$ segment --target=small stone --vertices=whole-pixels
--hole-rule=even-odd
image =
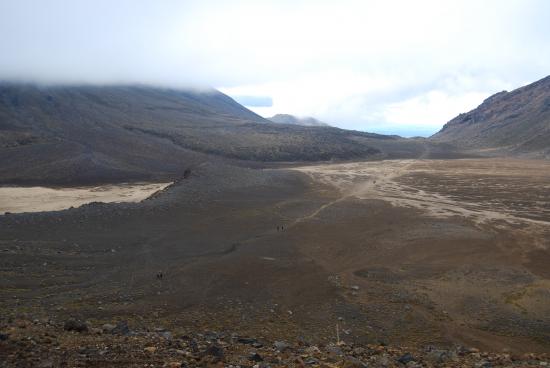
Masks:
[[[128,335],[130,334],[130,330],[127,321],[120,321],[115,327],[111,332],[112,334],[121,335]]]
[[[390,361],[388,357],[384,355],[383,356],[377,357],[375,361],[379,365],[377,366],[384,367],[390,366]]]
[[[349,356],[345,359],[343,367],[346,368],[364,368],[368,366],[360,360],[354,357]]]
[[[332,345],[326,347],[326,350],[329,354],[339,356],[343,355],[342,349],[340,347]]]
[[[477,368],[491,368],[492,366],[492,364],[490,362],[486,361],[482,361],[475,364],[475,366]]]
[[[263,358],[256,352],[252,352],[248,358],[250,361],[259,362],[263,361]]]
[[[41,360],[41,362],[36,366],[39,368],[53,368],[54,366],[53,361],[49,359],[44,359],[46,360]]]
[[[403,355],[397,360],[399,363],[406,364],[410,362],[414,361],[414,357],[409,353],[407,353]]]
[[[220,347],[216,345],[211,345],[204,351],[204,355],[208,355],[214,357],[216,361],[220,361],[223,360],[224,356],[224,353],[223,348]]]
[[[312,357],[307,358],[304,362],[306,365],[310,365],[319,364],[319,361],[316,359]]]
[[[163,331],[165,332],[161,332],[160,335],[161,336],[165,339],[168,340],[172,340],[172,336],[171,332],[167,331]]]
[[[320,353],[320,349],[316,346],[310,346],[305,349],[305,352],[309,354],[313,354]]]
[[[223,339],[223,334],[220,334],[216,332],[207,332],[204,337],[205,337],[206,340],[215,341],[216,341],[219,339]]]
[[[165,363],[165,367],[170,368],[181,368],[182,366],[182,364],[178,362],[170,362],[166,364]]]
[[[280,352],[282,352],[290,348],[290,345],[287,343],[283,341],[276,341],[274,344],[275,349]]]
[[[253,338],[243,337],[239,337],[238,339],[237,337],[237,342],[243,344],[247,344],[251,345],[257,342],[257,340]]]
[[[444,363],[449,360],[453,358],[455,354],[451,352],[443,350],[431,350],[426,356],[426,360],[433,363]]]
[[[75,319],[70,319],[64,322],[64,330],[69,331],[84,332],[88,331],[88,326],[83,322],[79,321]]]
[[[354,354],[359,355],[361,355],[365,353],[365,349],[361,347],[358,347],[353,349]]]
[[[112,333],[112,332],[116,327],[115,325],[111,324],[105,324],[101,326],[103,327],[102,328],[103,332],[108,333]]]
[[[144,348],[144,352],[145,351],[149,353],[155,353],[157,349],[156,347],[152,346]]]

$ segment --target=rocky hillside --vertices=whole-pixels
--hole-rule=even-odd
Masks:
[[[0,183],[78,183],[146,180],[179,176],[186,168],[216,159],[267,162],[368,158],[380,151],[354,139],[372,136],[366,133],[354,132],[333,128],[315,129],[299,126],[273,124],[245,108],[227,96],[215,90],[177,90],[138,86],[59,86],[43,87],[33,85],[2,83],[0,87]]]
[[[272,117],[267,119],[273,122],[281,124],[286,124],[306,126],[322,126],[327,127],[330,125],[312,117],[308,117],[300,118],[292,115],[286,114],[277,114]]]
[[[510,92],[502,91],[488,98],[477,108],[469,112],[461,114],[450,121],[437,133],[431,137],[433,141],[452,143],[463,149],[471,149],[489,153],[507,153],[546,157],[550,157],[550,76]]]

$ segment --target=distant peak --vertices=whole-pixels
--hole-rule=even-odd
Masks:
[[[312,117],[297,117],[293,115],[287,114],[277,114],[272,117],[267,119],[275,123],[284,124],[288,124],[306,126],[311,126],[326,127],[330,125]]]

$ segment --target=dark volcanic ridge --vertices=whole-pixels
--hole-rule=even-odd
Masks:
[[[311,127],[272,123],[255,114],[217,90],[178,90],[139,86],[43,86],[2,83],[0,87],[0,184],[49,184],[70,185],[109,182],[133,181],[170,180],[179,178],[186,169],[195,167],[207,161],[230,161],[234,164],[249,165],[256,163],[378,159],[382,158],[413,157],[431,154],[449,156],[448,144],[433,144],[420,140],[408,140],[393,136],[388,136],[328,127]]]
[[[440,131],[430,138],[434,141],[450,143],[466,150],[476,150],[481,153],[497,154],[511,154],[550,158],[550,75],[538,81],[510,92],[502,91],[486,99],[480,106],[473,110],[459,115],[447,123]]]

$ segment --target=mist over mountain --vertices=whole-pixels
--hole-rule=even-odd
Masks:
[[[0,182],[69,182],[144,180],[159,177],[172,177],[183,173],[185,169],[213,159],[226,159],[265,162],[366,158],[380,151],[354,139],[369,137],[367,133],[353,132],[330,128],[321,131],[298,126],[294,127],[271,123],[216,90],[180,90],[141,86],[39,86],[28,84],[3,83],[0,88]]]
[[[323,122],[316,119],[312,117],[298,117],[288,114],[277,114],[267,119],[275,123],[286,124],[298,125],[305,126],[329,126],[329,124]]]

